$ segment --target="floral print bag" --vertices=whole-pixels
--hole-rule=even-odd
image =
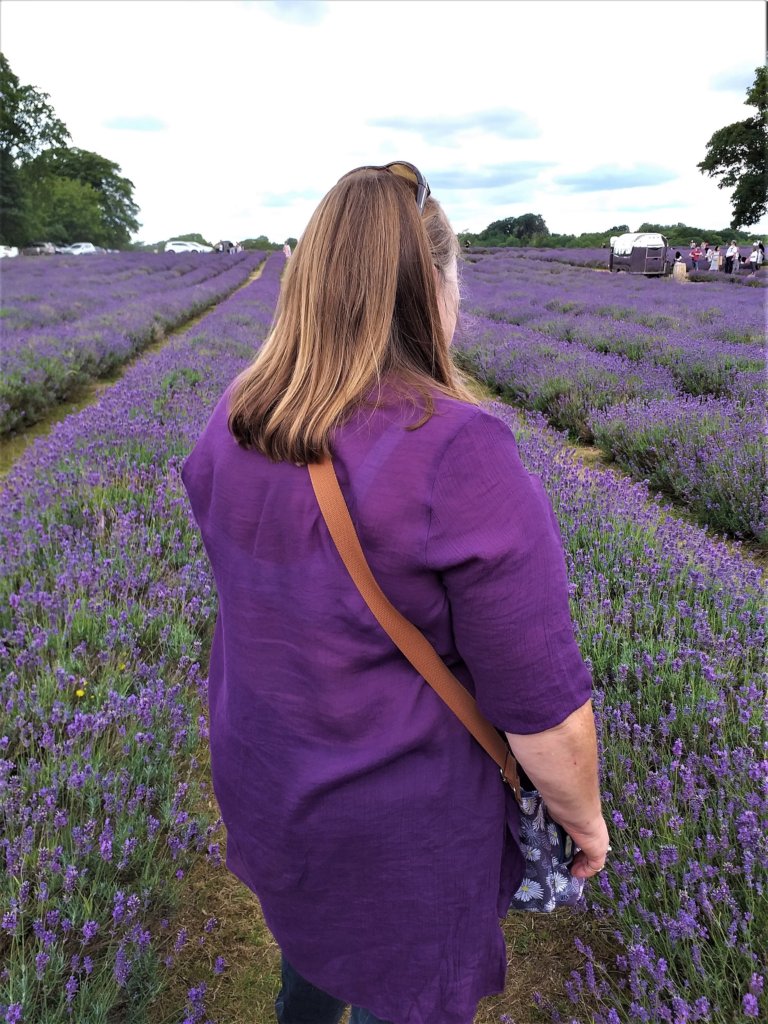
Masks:
[[[525,873],[522,881],[512,898],[510,909],[531,912],[550,912],[561,906],[575,906],[581,901],[585,880],[571,876],[570,865],[578,849],[565,829],[551,818],[542,797],[518,765],[520,780],[519,808],[520,812],[520,845],[525,861]]]

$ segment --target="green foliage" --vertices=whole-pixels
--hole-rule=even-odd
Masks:
[[[4,54],[0,53],[0,180],[2,184],[0,195],[0,244],[18,244],[30,240],[26,227],[26,209],[23,186],[19,176],[19,162],[33,158],[47,146],[66,144],[69,134],[66,126],[56,117],[47,95],[31,86],[22,86],[18,78],[13,72]]]
[[[84,223],[75,233],[85,236],[110,248],[124,247],[129,243],[131,233],[138,229],[139,224],[136,218],[138,207],[133,200],[133,183],[119,174],[120,166],[96,153],[76,148],[59,147],[46,150],[33,160],[24,165],[22,172],[25,181],[32,183],[46,182],[45,187],[57,179],[67,179],[90,187],[96,194],[100,211],[100,225],[96,232],[91,228],[89,233]],[[52,233],[43,229],[42,234],[48,236]]]
[[[664,225],[649,223],[642,223],[637,231],[659,232],[664,235],[672,246],[689,246],[692,239],[700,243],[705,241],[715,245],[728,244],[732,239],[741,244],[750,244],[754,236],[746,232],[727,227],[720,229],[706,229],[688,225],[679,222],[675,225]]]
[[[29,234],[40,237],[58,244],[79,240],[88,240],[100,245],[108,245],[98,194],[94,188],[79,181],[51,176],[39,179],[26,187],[25,198],[29,208],[26,223]]]
[[[57,118],[46,94],[29,85],[22,86],[18,78],[12,71],[5,55],[0,52],[0,150],[11,155],[14,161],[30,160],[47,148],[53,146],[64,146],[70,137],[69,131],[61,120]]]
[[[261,235],[255,238],[251,238],[244,240],[241,244],[242,248],[246,250],[276,250],[282,248],[282,243],[275,243],[270,241],[266,235]]]
[[[480,234],[473,234],[469,232],[461,232],[458,237],[463,245],[467,240],[470,245],[503,246],[510,247],[532,244],[538,244],[538,240],[549,237],[549,232],[542,216],[538,214],[527,213],[517,217],[510,217],[490,223]]]
[[[18,170],[9,151],[0,149],[0,225],[0,244],[15,244],[21,239],[26,237],[26,215],[22,184],[19,178]]]
[[[579,235],[550,233],[545,227],[546,234],[535,234],[526,242],[510,234],[503,236],[498,233],[499,227],[516,218],[509,218],[505,221],[495,222],[479,233],[464,231],[458,234],[461,246],[502,247],[527,246],[541,248],[608,248],[611,236],[631,232],[627,224],[616,225],[600,232],[583,232]],[[740,244],[750,244],[753,239],[753,234],[728,227],[717,229],[703,229],[678,222],[674,225],[656,224],[645,222],[636,229],[640,232],[659,232],[665,236],[671,246],[687,247],[693,239],[722,245],[734,240]]]
[[[768,169],[765,164],[768,150],[768,70],[764,65],[757,68],[754,84],[747,90],[746,105],[756,107],[757,114],[719,129],[711,137],[706,147],[708,155],[696,166],[710,177],[719,177],[718,187],[732,189],[732,227],[755,224],[765,213],[768,206]]]
[[[119,174],[120,166],[98,154],[66,145],[71,135],[63,122],[56,116],[48,96],[30,85],[22,85],[4,55],[0,52],[0,171],[3,185],[0,203],[0,243],[23,245],[35,236],[56,241],[88,240],[110,248],[127,247],[130,235],[138,229],[138,207],[133,199],[133,183]]]
[[[185,234],[178,234],[171,236],[171,238],[182,241],[189,241],[208,246],[212,246],[212,243],[207,240],[199,233],[187,233]]]
[[[528,213],[522,215],[515,220],[512,232],[513,236],[525,244],[531,242],[535,237],[539,238],[548,236],[549,232],[542,216],[537,214]]]
[[[514,236],[513,228],[516,218],[509,217],[502,220],[493,222],[480,234],[489,237],[505,237],[509,238]]]

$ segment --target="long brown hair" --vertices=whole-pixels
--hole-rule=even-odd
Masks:
[[[434,266],[443,275],[457,254],[458,242],[438,202],[428,198],[423,217],[419,213],[411,184],[385,170],[366,168],[344,176],[324,198],[313,215],[286,268],[273,329],[251,366],[236,379],[230,395],[229,429],[241,445],[259,450],[274,461],[314,462],[329,453],[331,432],[386,379],[422,400],[421,424],[433,413],[433,390],[470,402],[475,402],[450,358],[448,341],[443,335]]]

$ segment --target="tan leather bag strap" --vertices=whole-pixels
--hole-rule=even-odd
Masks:
[[[521,794],[516,761],[507,743],[480,711],[473,697],[451,672],[423,634],[391,604],[376,581],[363,552],[330,458],[326,458],[321,462],[308,465],[312,486],[330,534],[348,572],[364,600],[382,628],[405,657],[455,714],[499,767],[502,779],[512,787],[518,800]]]

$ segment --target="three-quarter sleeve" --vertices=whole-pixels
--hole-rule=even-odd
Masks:
[[[516,733],[535,733],[558,725],[591,697],[591,677],[575,643],[569,609],[567,576],[560,534],[551,506],[539,479],[524,470],[510,428],[491,415],[480,411],[454,436],[445,449],[435,477],[425,555],[429,569],[440,574],[447,593],[457,651],[471,673],[480,710],[497,728]]]

